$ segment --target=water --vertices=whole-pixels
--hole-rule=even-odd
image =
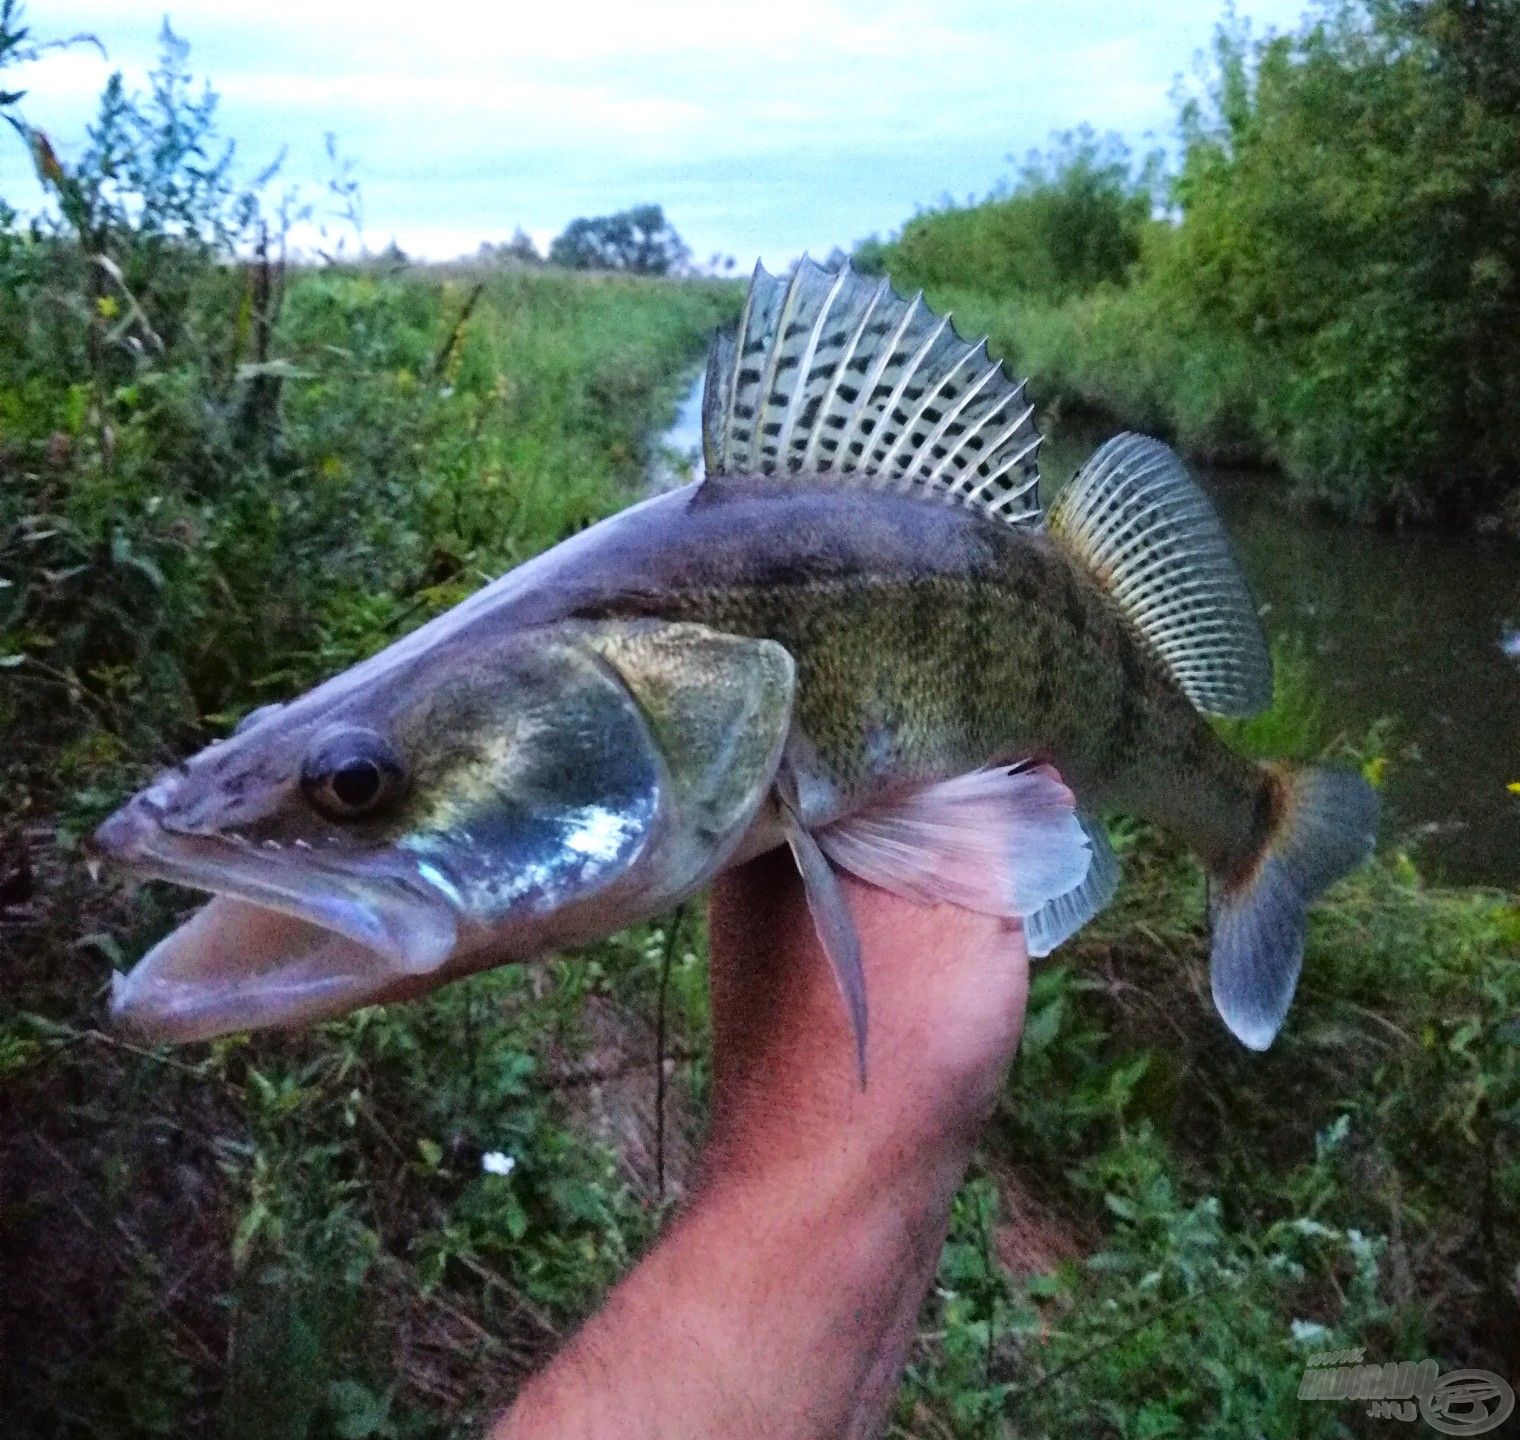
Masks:
[[[680,400],[674,421],[658,438],[650,466],[649,487],[652,493],[678,487],[703,476],[701,424],[703,376],[699,374]]]
[[[1427,875],[1454,883],[1520,886],[1520,797],[1506,788],[1520,779],[1520,544],[1496,537],[1428,531],[1384,531],[1342,525],[1286,508],[1275,499],[1273,476],[1196,469],[1221,510],[1271,634],[1302,646],[1330,726],[1357,741],[1380,721],[1389,722],[1391,747],[1386,775],[1384,840],[1410,847]],[[1042,455],[1042,469],[1052,481],[1062,481],[1104,435],[1057,435]]]
[[[1423,531],[1387,532],[1340,525],[1287,509],[1276,502],[1272,477],[1205,470],[1198,472],[1222,511],[1271,634],[1303,649],[1330,727],[1358,741],[1381,721],[1390,725],[1390,762],[1386,775],[1384,840],[1411,848],[1426,875],[1454,883],[1520,886],[1520,797],[1507,789],[1520,779],[1520,544],[1499,538]],[[700,476],[700,379],[682,401],[675,424],[666,432],[650,483],[660,489]],[[1063,483],[1103,434],[1057,434],[1042,453],[1042,470],[1051,484]]]

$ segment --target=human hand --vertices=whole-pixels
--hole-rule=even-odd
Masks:
[[[700,1182],[686,1212],[553,1364],[531,1382],[495,1432],[496,1440],[533,1436],[803,1440],[874,1434],[891,1403],[921,1301],[935,1270],[952,1198],[1021,1031],[1028,983],[1028,953],[1017,925],[949,907],[925,908],[845,877],[842,882],[858,929],[870,1008],[867,1086],[860,1087],[848,1021],[789,857],[778,852],[720,878],[712,900],[713,1119]]]
[[[784,850],[719,877],[711,905],[711,981],[715,1094],[707,1166],[714,1179],[818,1148],[831,1155],[893,1144],[967,1146],[985,1119],[1021,1033],[1028,992],[1028,956],[1020,928],[1005,921],[948,906],[923,907],[844,875],[840,877],[859,935],[870,1010],[866,1086],[859,1085],[846,1011],[812,926],[800,879]]]

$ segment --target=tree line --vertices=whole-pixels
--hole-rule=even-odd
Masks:
[[[1164,431],[1196,454],[1282,466],[1299,495],[1357,518],[1403,521],[1503,521],[1520,530],[1520,65],[1520,0],[1333,0],[1316,8],[1293,33],[1257,36],[1232,13],[1218,29],[1201,84],[1179,102],[1180,158],[1134,157],[1121,142],[1082,131],[1063,137],[984,202],[917,215],[891,243],[862,246],[859,260],[953,299],[968,320],[976,315],[1051,394],[1087,402],[1126,422]]]

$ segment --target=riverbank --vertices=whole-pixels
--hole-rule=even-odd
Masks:
[[[1272,640],[1311,693],[1313,713],[1293,743],[1311,749],[1341,736],[1377,735],[1384,762],[1384,845],[1409,850],[1427,878],[1457,885],[1512,886],[1520,872],[1520,795],[1514,794],[1515,736],[1520,728],[1520,658],[1511,653],[1520,635],[1520,541],[1447,529],[1355,526],[1295,503],[1282,493],[1286,482],[1277,474],[1194,460],[1192,468],[1219,510]],[[1057,403],[1040,464],[1047,489],[1054,492],[1116,427]]]
[[[603,967],[634,988],[651,977],[644,936],[622,937],[570,968],[511,972],[423,1007],[371,1013],[308,1035],[240,1037],[188,1050],[144,1049],[101,1029],[108,980],[195,902],[185,891],[154,885],[132,896],[88,882],[77,838],[154,770],[221,733],[241,714],[354,662],[511,567],[637,496],[653,431],[734,301],[733,288],[521,271],[471,275],[336,269],[295,274],[269,343],[276,362],[245,381],[279,378],[270,433],[223,438],[246,401],[188,341],[124,386],[80,386],[22,349],[1,357],[0,681],[0,944],[8,969],[0,1032],[0,1409],[12,1434],[314,1436],[467,1432],[621,1269],[661,1212],[612,1174],[613,1153],[561,1098],[562,1076],[592,1064]],[[16,286],[0,304],[7,325],[23,325],[47,295]],[[481,1155],[501,1151],[520,1166],[510,1179],[482,1171]],[[221,277],[208,266],[199,303],[217,301]]]

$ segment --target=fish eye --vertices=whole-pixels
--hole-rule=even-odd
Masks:
[[[373,731],[348,727],[321,735],[303,762],[301,777],[302,790],[313,807],[332,820],[362,819],[381,810],[401,792],[405,777],[403,767],[389,742]]]

